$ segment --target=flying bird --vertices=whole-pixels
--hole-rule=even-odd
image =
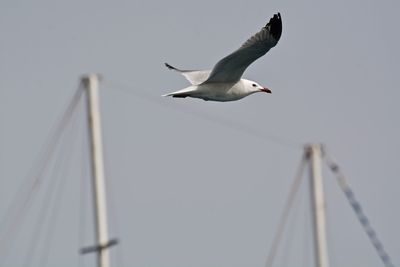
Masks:
[[[281,36],[282,30],[282,23],[280,13],[276,13],[270,20],[260,31],[251,37],[237,50],[222,59],[216,64],[212,70],[182,70],[165,63],[166,67],[182,74],[191,84],[191,86],[178,91],[163,95],[164,96],[171,96],[177,98],[187,98],[185,97],[199,98],[208,101],[221,101],[221,102],[238,100],[254,93],[260,92],[271,93],[271,90],[258,84],[257,82],[241,78],[244,72],[249,65],[259,58],[264,55],[273,47],[277,44]]]

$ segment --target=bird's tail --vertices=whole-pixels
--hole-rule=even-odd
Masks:
[[[196,86],[189,86],[189,87],[182,89],[181,90],[170,93],[161,96],[166,97],[171,96],[177,98],[183,98],[192,96],[193,92],[196,90]]]

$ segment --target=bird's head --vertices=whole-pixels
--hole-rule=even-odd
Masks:
[[[265,87],[261,86],[256,82],[248,80],[242,79],[244,80],[246,89],[250,92],[253,93],[260,92],[271,93],[273,92],[269,89]]]

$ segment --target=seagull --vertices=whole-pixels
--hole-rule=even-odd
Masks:
[[[277,12],[261,30],[250,38],[237,50],[222,59],[216,64],[212,70],[182,70],[165,63],[165,65],[168,69],[173,70],[183,75],[192,85],[178,91],[163,95],[164,97],[171,96],[177,98],[184,98],[189,97],[202,99],[206,101],[218,101],[222,102],[239,100],[254,93],[260,92],[271,93],[271,90],[258,84],[257,82],[241,78],[247,67],[253,62],[268,52],[273,47],[277,44],[281,36],[282,30],[281,14]]]

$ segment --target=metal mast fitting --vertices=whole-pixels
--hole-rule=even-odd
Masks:
[[[310,144],[305,146],[305,153],[309,163],[310,169],[310,189],[312,206],[313,216],[314,245],[316,266],[319,267],[329,267],[327,247],[326,229],[325,206],[323,183],[321,168],[322,150],[322,144]]]
[[[97,252],[97,262],[99,267],[109,267],[109,253],[108,248],[118,242],[116,239],[108,240],[107,211],[106,199],[105,180],[103,158],[103,152],[101,130],[101,126],[99,100],[99,92],[98,88],[99,82],[99,76],[96,74],[91,74],[82,77],[81,81],[86,91],[87,99],[88,122],[89,128],[90,149],[91,157],[92,187],[93,191],[96,238],[97,244],[91,247],[81,249],[81,253]]]

